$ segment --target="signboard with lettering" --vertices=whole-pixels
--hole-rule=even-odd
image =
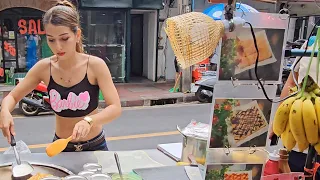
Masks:
[[[9,43],[5,41],[4,42],[4,50],[10,54],[12,56],[16,56],[16,49],[13,47],[15,46],[13,46]]]
[[[24,20],[26,19],[21,19],[18,21],[19,33],[23,35],[26,34],[36,34],[41,35],[45,34],[45,31],[41,29],[41,25],[42,23],[40,19],[34,20],[35,19]]]

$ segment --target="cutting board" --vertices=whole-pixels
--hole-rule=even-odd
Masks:
[[[183,149],[182,143],[170,143],[168,144],[159,144],[157,147],[158,151],[159,150],[174,160],[178,162],[178,160],[179,162],[182,156],[182,147]]]
[[[185,180],[189,180],[189,179],[186,173],[184,166],[168,166],[164,167],[148,168],[136,169],[132,170],[139,175],[144,180]]]
[[[121,166],[122,170],[124,173],[128,173],[132,172],[132,169],[137,168],[145,168],[158,167],[165,166],[155,161],[149,157],[149,156],[146,152],[139,150],[136,151],[121,151],[117,152]],[[118,173],[118,171],[114,156],[114,152],[103,152],[98,151],[94,152],[94,156],[95,155],[97,159],[99,164],[103,167],[102,170],[105,173]]]

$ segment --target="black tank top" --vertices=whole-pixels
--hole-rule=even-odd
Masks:
[[[70,87],[65,87],[60,85],[56,83],[52,77],[51,72],[51,59],[50,62],[50,80],[47,88],[49,93],[49,97],[52,109],[58,115],[62,117],[82,117],[88,115],[98,107],[99,85],[92,85],[89,81],[87,75],[87,69],[85,76],[81,82]],[[88,56],[87,68],[88,70],[89,58]]]

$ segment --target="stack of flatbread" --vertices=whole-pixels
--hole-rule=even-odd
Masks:
[[[254,43],[253,38],[244,38],[238,37],[236,38],[237,50],[237,60],[239,64],[238,65],[239,68],[244,68],[251,65],[255,64],[257,53]],[[258,62],[263,61],[272,57],[272,54],[269,43],[265,35],[265,31],[260,31],[255,34],[256,36],[257,44],[259,52],[259,57]]]

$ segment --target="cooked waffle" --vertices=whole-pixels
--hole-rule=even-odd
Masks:
[[[237,112],[231,119],[232,129],[231,133],[232,133],[236,142],[237,142],[244,139],[249,136],[261,129],[267,125],[264,119],[261,115],[258,108],[257,107],[253,107],[251,108],[246,110]]]

